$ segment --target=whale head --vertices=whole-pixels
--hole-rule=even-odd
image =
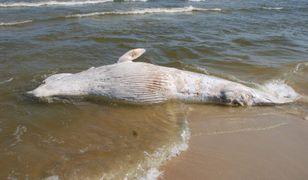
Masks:
[[[41,85],[35,89],[31,91],[28,91],[27,94],[33,95],[33,96],[41,98],[44,97],[48,97],[58,95],[59,93],[58,89],[48,85],[43,84]]]
[[[35,89],[31,91],[28,91],[27,93],[40,98],[46,97],[57,96],[65,95],[70,92],[70,93],[73,92],[72,89],[71,85],[67,83],[68,81],[67,77],[71,75],[70,73],[63,73],[61,74],[56,74],[51,76],[47,78],[43,81],[44,83],[39,86]]]

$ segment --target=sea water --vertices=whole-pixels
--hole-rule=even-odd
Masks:
[[[59,73],[74,73],[94,67],[115,63],[122,54],[133,48],[144,48],[148,50],[139,60],[144,62],[211,75],[242,83],[252,87],[278,91],[287,84],[300,94],[301,98],[297,101],[277,108],[300,117],[306,117],[308,113],[307,99],[308,89],[308,2],[288,0],[261,1],[245,0],[194,0],[186,1],[172,0],[168,1],[152,0],[126,0],[122,1],[102,0],[51,1],[43,0],[0,0],[0,179],[155,179],[162,173],[159,168],[165,162],[188,148],[190,135],[188,114],[191,108],[189,104],[175,102],[146,106],[126,105],[94,98],[43,102],[28,96],[26,92],[35,88],[48,76]],[[204,110],[213,105],[204,105]]]

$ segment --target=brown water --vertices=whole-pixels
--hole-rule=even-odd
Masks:
[[[84,1],[74,2],[26,1],[21,4],[19,0],[0,0],[0,179],[41,179],[45,178],[62,179],[117,179],[154,178],[159,175],[158,168],[164,162],[187,148],[190,125],[192,134],[189,152],[197,152],[192,160],[184,159],[184,164],[192,163],[194,169],[200,170],[202,177],[210,172],[202,169],[209,166],[199,165],[198,158],[202,159],[205,154],[215,157],[215,152],[227,152],[228,143],[239,147],[240,138],[228,139],[213,139],[212,143],[200,140],[207,135],[211,137],[225,133],[224,138],[231,134],[243,134],[253,132],[277,130],[281,127],[288,127],[285,123],[293,125],[286,134],[296,134],[301,138],[305,138],[307,134],[301,132],[307,129],[302,122],[308,115],[307,95],[308,91],[308,35],[308,5],[306,0],[293,1],[289,0],[261,1],[245,0],[223,1],[167,1],[151,0],[143,2],[131,1],[100,1],[93,4]],[[75,73],[92,67],[115,63],[119,57],[128,50],[137,47],[147,48],[147,53],[138,60],[145,62],[212,75],[242,83],[252,87],[257,87],[261,84],[277,80],[282,80],[302,96],[297,102],[281,106],[265,107],[226,107],[211,105],[197,105],[177,103],[169,103],[150,106],[134,106],[108,102],[96,98],[58,101],[51,103],[42,102],[27,96],[26,92],[38,86],[48,76],[58,73]],[[258,163],[250,168],[262,167],[262,161],[256,161],[268,156],[262,153],[253,158],[236,159],[231,153],[232,161],[238,161],[243,164],[234,164],[237,168],[244,167],[250,160]],[[306,146],[290,137],[281,143],[286,146],[290,143],[301,155],[307,151]],[[282,163],[302,163],[301,167],[308,168],[305,158],[288,161],[276,155],[272,167]],[[279,140],[278,136],[264,136],[272,142]],[[250,136],[242,142],[252,142],[257,136]],[[259,146],[270,146],[270,142],[262,141]],[[209,152],[201,149],[213,145]],[[225,161],[224,168],[228,169],[231,164]],[[281,166],[277,172],[290,168]],[[232,152],[243,151],[240,147]],[[212,158],[207,163],[216,162]],[[297,171],[302,177],[307,175]],[[275,155],[274,151],[269,150],[270,154]],[[196,149],[199,145],[201,150]]]
[[[25,179],[23,178],[33,179],[56,176],[62,179],[98,179],[102,177],[109,179],[118,179],[126,176],[132,178],[138,177],[146,175],[148,169],[154,168],[159,166],[161,162],[173,155],[171,151],[182,143],[187,143],[180,136],[187,128],[185,109],[181,109],[182,105],[170,104],[158,106],[150,106],[146,107],[118,105],[114,104],[97,104],[80,102],[75,104],[53,104],[35,103],[22,109],[16,109],[16,106],[1,107],[12,113],[6,117],[10,122],[6,124],[2,123],[1,139],[3,140],[1,144],[1,179],[12,178]],[[14,113],[24,117],[20,119],[12,119]]]

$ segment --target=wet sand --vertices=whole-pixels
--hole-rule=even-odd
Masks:
[[[284,110],[289,106],[281,107],[264,107],[236,108],[209,106],[204,107],[200,106],[195,106],[189,116],[189,120],[191,131],[191,137],[188,150],[180,155],[180,156],[169,161],[162,167],[163,175],[161,179],[211,179],[238,179],[277,179],[281,180],[298,179],[308,179],[308,143],[307,139],[308,135],[308,121],[303,117],[291,114]]]

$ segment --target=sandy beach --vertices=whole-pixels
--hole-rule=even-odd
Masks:
[[[265,107],[261,108],[247,108],[207,107],[208,111],[204,111],[205,107],[195,106],[189,117],[190,126],[192,132],[188,150],[175,159],[168,161],[162,169],[164,172],[161,179],[229,179],[275,179],[279,180],[298,179],[306,179],[308,175],[307,167],[308,163],[308,143],[306,138],[308,137],[308,121],[277,109]]]

